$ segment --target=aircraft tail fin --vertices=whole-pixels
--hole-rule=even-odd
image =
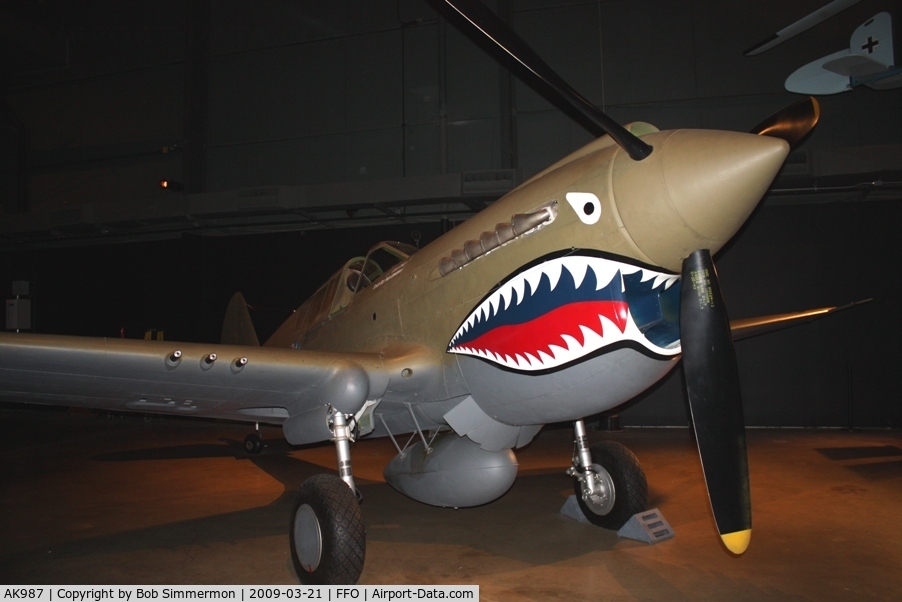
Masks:
[[[221,343],[232,345],[260,346],[260,344],[251,319],[246,301],[241,293],[237,292],[233,295],[227,308],[221,334]]]

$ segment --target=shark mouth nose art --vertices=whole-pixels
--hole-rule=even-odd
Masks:
[[[471,313],[459,328],[449,343],[448,352],[474,356],[516,371],[533,372],[554,370],[613,349],[628,346],[656,357],[666,358],[680,354],[679,325],[679,275],[660,271],[648,266],[637,265],[622,257],[581,251],[563,256],[549,257],[512,275],[494,289]]]

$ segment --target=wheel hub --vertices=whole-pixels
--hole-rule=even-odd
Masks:
[[[598,515],[606,515],[612,510],[615,500],[615,490],[613,481],[609,473],[601,466],[597,464],[591,464],[589,468],[580,478],[582,498],[589,510]],[[588,485],[590,478],[593,484],[592,488]]]
[[[315,513],[311,506],[303,503],[297,510],[294,523],[294,539],[297,556],[302,568],[308,572],[312,572],[316,570],[320,563],[322,552],[322,535],[320,525]]]

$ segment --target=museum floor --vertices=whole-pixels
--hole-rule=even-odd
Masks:
[[[687,429],[629,430],[617,433],[590,433],[592,439],[607,437],[626,443],[638,456],[648,476],[651,505],[659,507],[676,532],[675,538],[651,546],[564,517],[558,512],[573,487],[564,472],[571,452],[570,432],[566,430],[547,430],[518,455],[521,476],[502,499],[483,507],[458,511],[428,507],[401,496],[382,481],[382,468],[395,452],[388,440],[361,441],[353,449],[354,471],[363,492],[368,545],[362,584],[480,584],[481,600],[763,600],[900,599],[902,589],[902,432],[890,431],[749,430],[748,436],[755,530],[748,553],[734,558],[718,543],[691,434]],[[297,583],[289,556],[287,529],[294,489],[310,474],[335,468],[332,446],[291,450],[279,436],[279,429],[264,430],[268,445],[261,455],[249,458],[241,448],[247,426],[215,422],[117,417],[59,411],[14,410],[0,408],[0,582],[8,584],[242,584]]]

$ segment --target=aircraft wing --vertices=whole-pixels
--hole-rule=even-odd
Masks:
[[[209,417],[281,424],[289,441],[300,445],[330,438],[326,423],[329,404],[346,413],[357,413],[367,400],[380,400],[390,385],[390,365],[400,357],[407,364],[417,352],[416,348],[393,353],[337,353],[262,347],[31,334],[0,333],[0,400]]]
[[[862,84],[879,89],[887,89],[895,86],[894,81],[886,82],[887,78],[895,80],[892,68],[895,64],[891,15],[887,12],[880,12],[857,28],[851,36],[849,48],[831,54],[811,62],[797,69],[786,79],[785,88],[791,92],[820,95],[841,93]]]
[[[791,313],[779,314],[734,320],[730,321],[732,337],[734,341],[752,337],[808,322],[856,306],[869,302],[873,299],[866,299],[841,306],[819,308]]]
[[[832,2],[809,14],[744,51],[745,56],[751,56],[759,54],[809,29],[842,11],[858,3],[861,0],[833,0]]]

